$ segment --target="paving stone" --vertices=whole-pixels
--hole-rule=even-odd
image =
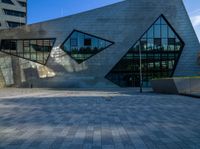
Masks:
[[[200,107],[200,100],[193,98],[175,95],[165,95],[150,93],[148,92],[141,94],[134,90],[127,89],[122,91],[116,89],[104,90],[106,91],[94,90],[83,91],[81,90],[65,91],[42,89],[33,89],[33,91],[24,89],[12,89],[12,96],[8,96],[11,91],[8,89],[0,90],[0,148],[18,148],[23,149],[27,148],[32,149],[36,148],[39,149],[49,148],[64,149],[68,148],[73,149],[161,149],[200,149]]]

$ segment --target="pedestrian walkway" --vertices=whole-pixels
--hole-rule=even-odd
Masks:
[[[24,89],[4,89],[0,91],[0,148],[27,149],[116,149],[200,149],[200,100],[189,97],[174,95],[164,95],[147,92],[141,94],[137,91],[129,89],[125,90],[114,89],[104,90],[67,90],[33,89],[34,90]]]

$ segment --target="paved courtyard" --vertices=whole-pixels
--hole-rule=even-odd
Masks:
[[[147,93],[139,94],[138,92],[129,89],[120,91],[114,90],[101,90],[97,91],[91,90],[80,91],[76,90],[61,90],[35,89],[31,90],[27,89],[4,89],[0,91],[0,148],[11,149],[62,149],[200,149],[200,99],[174,95],[162,95],[151,93]]]

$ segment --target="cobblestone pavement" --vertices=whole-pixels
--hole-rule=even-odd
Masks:
[[[39,89],[27,90],[29,89],[4,89],[0,91],[0,148],[11,149],[9,148],[18,149],[74,149],[200,149],[200,99],[174,95],[162,95],[150,93],[146,93],[140,94],[134,91],[130,90],[119,91],[115,90],[101,91],[90,90],[80,91],[76,90],[72,91],[62,91]]]

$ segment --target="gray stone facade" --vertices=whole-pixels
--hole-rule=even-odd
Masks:
[[[0,39],[20,39],[57,38],[46,66],[51,72],[55,74],[54,76],[43,78],[36,76],[29,76],[25,74],[27,68],[31,68],[37,70],[37,73],[40,65],[20,58],[19,63],[21,79],[22,84],[26,86],[30,84],[36,87],[116,87],[117,86],[105,78],[106,74],[113,68],[129,49],[133,45],[161,14],[163,14],[182,39],[185,44],[183,51],[175,71],[174,76],[194,76],[198,75],[200,68],[197,63],[197,57],[200,49],[200,45],[187,13],[182,0],[173,0],[169,1],[159,0],[126,0],[115,4],[78,14],[39,23],[29,25],[10,30],[0,30]],[[60,47],[65,40],[74,29],[109,40],[114,42],[114,44],[108,48],[104,50],[80,64],[75,61],[63,51]]]
[[[19,23],[26,24],[27,20],[27,18],[25,14],[25,17],[21,17],[14,15],[7,15],[4,10],[6,9],[7,10],[15,11],[24,13],[26,14],[27,8],[25,5],[26,1],[28,0],[20,0],[20,1],[16,0],[10,0],[10,2],[5,3],[7,2],[0,1],[0,20],[1,26],[0,24],[0,29],[6,29],[10,27],[8,23],[9,21]],[[24,5],[20,4],[21,1],[24,4]]]
[[[0,1],[0,29],[6,29],[11,28],[14,26],[10,26],[13,24],[8,25],[10,24],[8,22],[18,23],[15,25],[21,25],[26,24],[27,20],[27,16],[26,15],[27,11],[27,7],[26,4],[27,0],[19,0],[21,1],[14,0],[10,0],[8,1]],[[13,72],[15,72],[15,70],[12,64],[15,64],[15,60],[16,62],[18,58],[11,57],[8,55],[7,55],[0,53],[0,88],[2,87],[9,86],[14,84],[14,77]],[[6,14],[5,10],[14,11],[21,12],[19,13],[24,13],[25,15],[24,17],[20,17],[15,14],[10,15]],[[17,69],[18,65],[14,67]],[[13,58],[15,59],[12,59]]]

